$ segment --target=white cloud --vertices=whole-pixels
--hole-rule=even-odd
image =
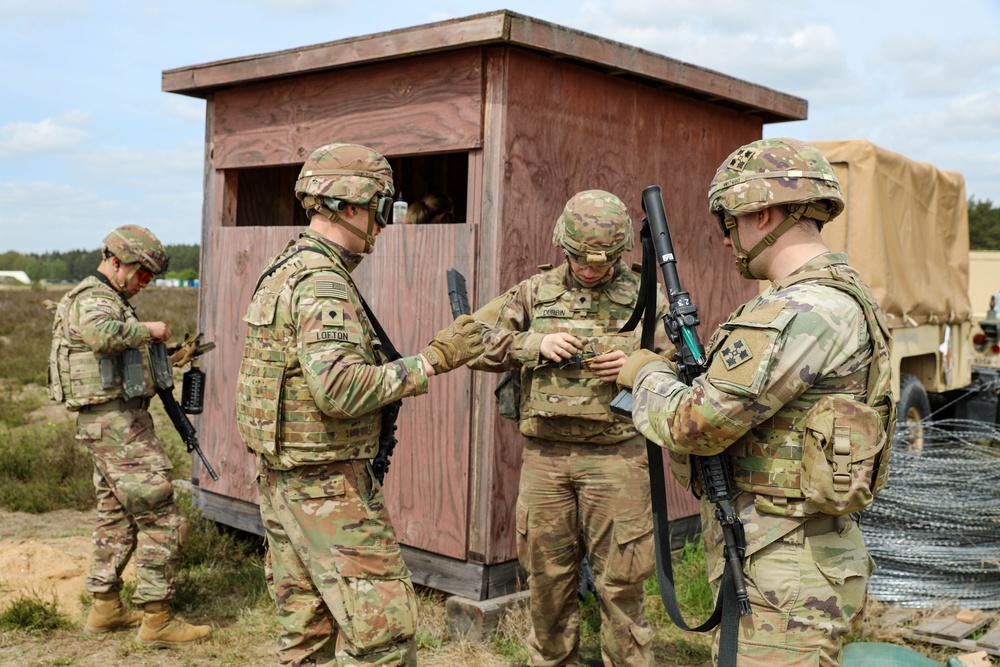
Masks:
[[[776,11],[777,5],[757,7],[752,11],[768,18],[752,22],[746,20],[746,7],[721,0],[675,0],[666,4],[655,0],[633,0],[615,3],[613,10],[593,0],[584,5],[580,27],[603,36],[786,93],[808,98],[811,103],[866,99],[869,93],[859,84],[860,78],[851,72],[845,47],[832,27],[813,21],[797,21]]]
[[[17,20],[22,19],[35,20],[43,18],[47,21],[58,21],[70,14],[77,14],[86,10],[86,3],[81,0],[0,0],[0,25],[12,23]]]
[[[90,124],[91,116],[85,112],[73,111],[34,123],[26,122],[13,122],[0,126],[0,159],[29,156],[47,153],[72,151],[89,138],[89,133],[79,126]]]
[[[960,93],[985,80],[996,80],[1000,67],[1000,40],[967,40],[949,49],[938,38],[925,35],[906,35],[891,39],[869,59],[874,66],[889,66],[897,69],[907,92],[921,96],[945,96]]]

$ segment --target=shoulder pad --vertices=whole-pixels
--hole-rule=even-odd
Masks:
[[[610,300],[619,305],[631,305],[636,303],[638,296],[638,289],[640,276],[630,271],[620,273],[604,288],[604,292]]]
[[[766,373],[776,352],[776,346],[781,333],[796,314],[785,310],[786,300],[779,299],[761,304],[753,309],[746,309],[722,325],[717,338],[713,337],[712,357],[708,372],[709,379],[723,390],[738,395],[757,396],[767,381]]]

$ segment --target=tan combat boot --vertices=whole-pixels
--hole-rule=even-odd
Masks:
[[[173,617],[170,603],[166,601],[149,602],[144,605],[144,616],[136,639],[137,643],[157,648],[168,648],[196,642],[208,636],[211,632],[211,628],[206,625],[197,626],[188,624]]]
[[[94,601],[84,626],[84,631],[90,633],[103,633],[125,628],[133,628],[140,625],[143,618],[143,612],[136,610],[127,609],[122,602],[117,591],[94,594]]]

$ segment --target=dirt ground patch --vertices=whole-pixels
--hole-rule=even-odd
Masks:
[[[65,665],[76,667],[145,667],[272,666],[277,664],[274,650],[277,625],[272,608],[246,608],[237,619],[222,625],[209,618],[188,618],[192,622],[213,624],[213,636],[202,644],[175,650],[153,650],[133,644],[134,630],[98,635],[84,633],[82,628],[88,608],[84,588],[91,538],[96,512],[61,510],[39,515],[0,510],[0,609],[19,596],[37,597],[45,601],[56,600],[62,613],[72,621],[72,627],[40,634],[20,632],[0,632],[0,667],[35,667]],[[510,664],[479,645],[451,641],[439,649],[421,649],[418,664],[434,667],[503,667]],[[444,624],[443,603],[440,609],[422,609],[422,623],[436,625]],[[134,570],[130,567],[125,574],[126,581],[134,581]]]

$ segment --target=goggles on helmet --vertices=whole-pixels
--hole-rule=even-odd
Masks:
[[[586,254],[579,254],[571,252],[564,248],[565,255],[571,262],[579,266],[588,266],[599,270],[607,268],[616,263],[620,257],[620,254],[609,255],[604,252],[598,252]]]
[[[367,208],[374,212],[374,219],[380,228],[384,228],[393,222],[392,218],[393,208],[393,200],[391,196],[378,193],[368,201]],[[335,212],[343,212],[350,203],[343,200],[327,197],[322,198],[325,207]]]
[[[374,209],[375,213],[374,218],[376,223],[383,228],[392,223],[393,205],[394,203],[392,197],[378,192],[369,202],[369,208]]]

